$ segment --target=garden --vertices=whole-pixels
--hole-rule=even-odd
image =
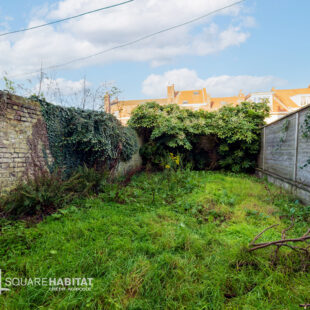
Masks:
[[[129,128],[124,128],[111,116],[101,112],[95,114],[74,109],[68,110],[41,102],[54,162],[48,162],[49,171],[38,170],[34,177],[23,182],[0,198],[0,249],[1,255],[0,268],[5,277],[22,279],[45,278],[93,278],[91,289],[84,291],[64,290],[54,291],[43,285],[18,285],[0,295],[0,309],[297,309],[310,303],[309,288],[310,251],[309,240],[310,207],[305,206],[281,189],[253,175],[260,146],[260,131],[268,111],[267,105],[244,103],[237,107],[224,107],[217,113],[183,110],[173,105],[163,107],[155,103],[148,103],[137,108],[129,122]],[[129,160],[137,150],[137,132],[142,142],[140,150],[144,167],[121,177],[114,174],[119,160]]]

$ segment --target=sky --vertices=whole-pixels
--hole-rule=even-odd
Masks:
[[[241,89],[245,94],[257,91],[270,91],[272,87],[279,88],[304,88],[310,85],[310,41],[309,37],[310,23],[310,0],[249,0],[196,22],[153,37],[138,43],[54,70],[48,70],[44,68],[90,55],[198,17],[236,2],[238,0],[134,0],[133,2],[111,9],[99,12],[47,27],[12,35],[0,37],[0,73],[18,83],[29,83],[29,79],[34,90],[38,88],[38,77],[30,73],[39,71],[41,67],[53,83],[57,83],[64,93],[79,91],[83,86],[84,78],[87,86],[94,89],[103,83],[116,86],[121,90],[120,99],[162,98],[166,96],[166,86],[174,83],[177,90],[199,89],[205,87],[212,97],[232,96],[237,95]],[[123,0],[11,0],[0,2],[0,33],[38,25],[125,1]]]

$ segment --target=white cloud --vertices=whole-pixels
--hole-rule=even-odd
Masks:
[[[169,71],[161,75],[157,75],[153,74],[147,77],[143,83],[142,88],[142,92],[147,96],[154,98],[165,97],[166,95],[166,86],[174,83],[177,90],[186,90],[206,88],[208,93],[215,97],[233,96],[238,94],[241,89],[245,93],[248,93],[258,91],[268,91],[273,87],[283,87],[287,82],[274,76],[252,76],[246,75],[232,76],[226,75],[211,77],[205,79],[201,78],[197,75],[196,71],[184,68],[182,69]]]
[[[233,0],[168,0],[136,0],[130,4],[89,15],[63,23],[8,37],[0,37],[0,71],[6,71],[13,75],[39,69],[42,62],[44,67],[65,62],[72,59],[86,56],[138,38],[145,35],[183,22],[233,3]],[[251,22],[245,23],[241,5],[237,5],[218,14],[234,17],[229,25],[221,26],[212,21],[214,16],[205,19],[198,22],[157,36],[144,41],[91,59],[74,66],[96,65],[116,61],[144,61],[156,66],[166,63],[180,55],[206,55],[218,52],[231,46],[237,46],[245,42],[249,35],[248,30]],[[48,21],[63,18],[102,7],[102,0],[62,0],[51,6],[48,15],[46,5],[36,11],[28,26],[38,25]],[[114,1],[108,0],[104,2],[105,6],[117,3]]]
[[[246,27],[251,27],[249,28],[255,27],[257,26],[256,21],[252,16],[245,16],[242,18],[242,22],[241,24]]]

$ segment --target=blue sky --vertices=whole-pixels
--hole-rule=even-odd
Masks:
[[[310,84],[310,62],[309,58],[310,44],[309,34],[310,26],[310,0],[248,0],[243,4],[194,24],[167,33],[122,50],[115,51],[56,71],[47,71],[51,78],[59,81],[64,88],[78,90],[84,75],[90,86],[95,87],[105,81],[112,82],[122,90],[121,99],[132,99],[160,97],[165,96],[165,88],[168,83],[174,83],[177,89],[192,89],[204,87],[214,96],[224,96],[235,95],[241,89],[246,93],[256,91],[269,91],[271,87],[282,88],[304,88]],[[234,0],[168,0],[135,0],[134,2],[119,8],[81,18],[52,27],[0,38],[0,70],[12,76],[34,71],[43,66],[48,66],[91,54],[196,17],[234,2]],[[4,32],[42,23],[69,16],[119,2],[115,0],[68,0],[56,1],[22,0],[13,0],[0,3],[0,31]]]

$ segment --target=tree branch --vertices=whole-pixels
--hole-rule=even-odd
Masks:
[[[278,226],[280,224],[275,224],[265,229],[255,237],[249,245],[251,246],[254,245],[255,241],[257,241],[262,235],[264,233],[268,230],[269,230],[274,227]]]

